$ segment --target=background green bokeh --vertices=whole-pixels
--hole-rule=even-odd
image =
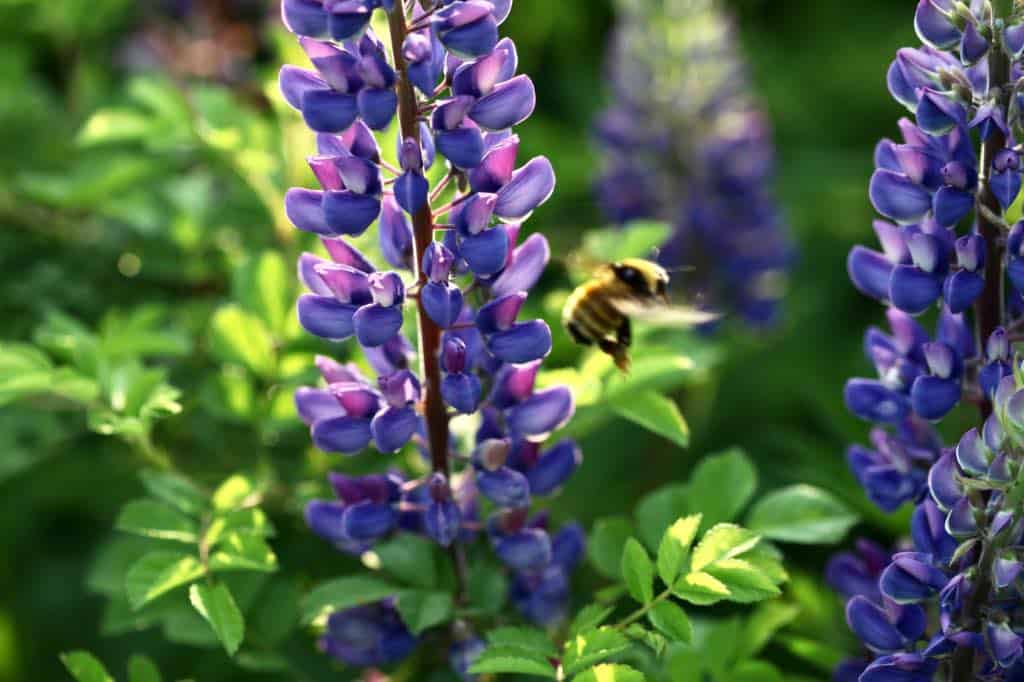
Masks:
[[[62,310],[94,328],[109,310],[160,303],[174,327],[187,333],[195,344],[165,362],[173,384],[184,390],[184,413],[160,423],[155,438],[188,471],[210,485],[238,467],[273,466],[297,486],[325,466],[309,455],[306,431],[293,420],[234,419],[219,414],[208,380],[221,369],[205,332],[211,310],[233,298],[232,273],[248,254],[274,248],[292,258],[299,248],[273,202],[283,186],[308,181],[300,166],[310,141],[293,114],[274,107],[264,95],[282,61],[299,61],[269,2],[212,2],[226,23],[255,25],[250,48],[210,79],[186,72],[184,47],[188,33],[210,39],[211,24],[197,18],[178,24],[133,0],[0,0],[0,315],[3,340],[30,340],[50,310]],[[763,490],[794,481],[814,482],[835,492],[867,518],[863,531],[884,538],[898,531],[900,521],[871,511],[846,469],[843,453],[847,443],[865,437],[866,428],[846,413],[840,395],[846,377],[869,371],[860,349],[864,327],[882,322],[881,310],[848,285],[844,256],[854,242],[872,240],[866,188],[874,142],[893,133],[900,108],[885,92],[884,72],[897,47],[913,43],[911,1],[734,0],[730,3],[755,86],[774,124],[778,160],[778,196],[800,248],[781,329],[759,338],[727,334],[723,365],[708,379],[681,396],[693,437],[685,451],[615,420],[584,440],[585,464],[555,506],[556,516],[583,520],[628,509],[642,494],[667,481],[683,479],[701,455],[738,444],[758,463]],[[219,651],[197,656],[194,649],[168,643],[151,631],[103,639],[97,634],[104,599],[87,591],[86,574],[122,503],[139,495],[137,463],[126,444],[86,431],[82,413],[21,404],[0,407],[0,632],[0,680],[65,680],[57,653],[86,647],[119,671],[130,652],[143,651],[157,659],[169,677],[190,675],[198,679],[257,679],[232,667]],[[565,254],[602,221],[590,190],[600,163],[589,127],[607,97],[602,57],[613,14],[607,0],[519,0],[503,29],[519,46],[520,68],[537,83],[538,111],[521,129],[523,159],[543,152],[552,159],[559,188],[529,225],[548,234],[555,254]],[[351,566],[304,530],[295,500],[279,500],[271,511],[281,533],[274,544],[285,571],[317,578],[333,576]],[[130,108],[153,93],[146,85],[186,93],[184,108],[152,95],[164,128],[122,145],[90,145],[81,128],[98,108]],[[818,550],[790,555],[792,563],[816,576],[827,556]],[[165,51],[140,70],[140,53],[159,36]],[[541,283],[542,293],[567,285],[557,264]],[[131,120],[111,123],[130,138]],[[226,129],[243,131],[243,139],[224,139]]]

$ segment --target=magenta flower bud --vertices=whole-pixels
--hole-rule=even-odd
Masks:
[[[512,221],[521,221],[526,219],[532,211],[547,200],[554,191],[555,177],[550,161],[542,156],[530,160],[527,164],[513,173],[512,179],[497,192],[498,198],[494,208],[494,214],[503,220]]]
[[[405,289],[401,278],[396,272],[374,272],[367,277],[367,283],[374,302],[383,307],[400,306],[404,301]]]
[[[345,265],[354,269],[367,273],[373,272],[375,269],[365,256],[349,243],[342,239],[335,239],[321,238],[321,242],[329,254],[333,262],[341,265]]]
[[[489,225],[498,199],[497,195],[488,193],[475,193],[459,205],[453,213],[453,222],[460,235],[465,236],[475,235],[484,231]]]
[[[531,396],[540,366],[540,360],[518,365],[504,365],[497,373],[489,400],[491,404],[500,409],[506,409],[522,402]]]
[[[369,303],[372,299],[369,276],[363,272],[348,266],[325,262],[314,265],[314,270],[333,294],[338,301],[358,305]]]
[[[506,419],[509,430],[513,434],[535,442],[543,441],[551,433],[562,427],[571,418],[575,408],[572,392],[566,387],[556,386],[533,394],[523,402],[509,409]]]
[[[519,144],[519,136],[512,135],[507,138],[493,145],[483,158],[478,167],[474,168],[469,175],[470,185],[474,192],[496,192],[512,180]]]
[[[497,298],[484,305],[477,313],[476,324],[481,333],[486,336],[500,331],[504,331],[512,328],[519,313],[527,298],[527,294],[521,291]]]
[[[393,268],[411,269],[414,243],[412,229],[407,214],[403,212],[393,196],[387,196],[383,199],[379,225],[379,238],[382,254],[386,260]]]
[[[324,193],[319,191],[300,188],[291,188],[285,194],[285,213],[291,223],[300,230],[322,235],[335,235],[335,231],[328,223],[323,207]]]
[[[307,162],[317,179],[322,188],[326,190],[337,190],[344,189],[344,183],[338,168],[336,157],[315,156],[307,158]]]
[[[441,361],[445,372],[453,374],[461,373],[466,369],[467,350],[465,342],[461,338],[449,336],[445,338],[442,351]]]
[[[334,396],[328,391],[306,387],[299,387],[294,394],[294,400],[297,413],[306,425],[310,426],[318,420],[343,416],[344,413]]]
[[[328,390],[333,394],[348,416],[359,418],[369,418],[380,408],[380,399],[376,392],[364,385],[350,382],[342,382],[329,385]]]
[[[336,298],[309,294],[305,294],[299,297],[297,304],[297,314],[301,326],[309,332],[319,337],[335,341],[340,341],[351,337],[354,333],[354,317],[357,307],[351,304],[340,302]]]
[[[413,404],[420,399],[420,382],[413,372],[407,369],[398,371],[392,374],[378,378],[378,384],[380,392],[386,402],[395,407],[405,407]]]
[[[427,315],[442,329],[446,329],[457,323],[463,307],[463,295],[459,287],[449,282],[438,282],[430,281],[423,286],[420,292],[420,300]]]
[[[455,72],[452,79],[452,89],[455,95],[467,95],[476,98],[489,94],[497,84],[509,80],[515,73],[517,65],[517,54],[514,45],[510,39],[504,38],[499,42],[491,53],[471,63],[460,66]]]
[[[452,268],[455,261],[455,255],[443,244],[433,240],[427,247],[424,253],[421,266],[423,271],[432,282],[447,282]]]

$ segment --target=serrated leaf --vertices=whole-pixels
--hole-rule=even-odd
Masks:
[[[238,649],[244,636],[245,625],[243,617],[229,589],[222,583],[212,585],[197,583],[191,586],[189,593],[190,602],[196,610],[210,625],[229,656],[233,656]]]
[[[178,474],[151,470],[143,470],[140,475],[143,485],[151,495],[175,507],[186,514],[197,515],[206,507],[206,499],[202,492],[188,479]]]
[[[573,682],[645,682],[646,678],[642,673],[626,665],[618,664],[601,664],[590,669],[580,674],[573,678]]]
[[[115,682],[100,661],[90,653],[85,651],[73,651],[60,655],[61,660],[67,670],[77,682]]]
[[[684,418],[675,402],[669,398],[657,392],[627,392],[618,393],[606,400],[612,410],[622,417],[683,447],[689,445],[689,429]]]
[[[693,632],[691,623],[682,608],[669,601],[660,601],[651,608],[647,615],[648,619],[655,628],[671,640],[687,643],[691,641]]]
[[[713,604],[729,597],[729,591],[726,585],[710,574],[703,572],[691,572],[682,577],[673,585],[672,593],[681,599],[700,606]]]
[[[742,450],[734,449],[720,454],[708,456],[702,459],[693,472],[689,481],[687,502],[690,512],[700,512],[703,516],[704,528],[710,528],[718,523],[734,520],[750,500],[757,486],[757,474],[753,464]],[[724,487],[728,489],[728,494],[723,494]]]
[[[205,575],[206,571],[195,556],[177,552],[158,551],[146,554],[129,568],[125,577],[126,594],[133,608],[137,609],[152,600],[169,591],[193,581]]]
[[[128,672],[129,682],[162,682],[162,677],[155,663],[149,657],[142,655],[133,655],[130,659],[128,665]]]
[[[595,523],[587,544],[589,557],[598,571],[606,577],[616,579],[621,578],[621,563],[623,548],[627,540],[633,532],[633,527],[629,520],[621,517],[607,517],[599,520]]]
[[[116,529],[142,536],[186,543],[198,543],[198,525],[196,521],[172,507],[163,503],[147,499],[142,499],[127,503],[121,510],[116,523]]]
[[[568,634],[570,638],[582,631],[596,628],[601,625],[614,610],[614,607],[595,603],[588,605],[580,610],[572,622],[569,629]]]
[[[515,648],[495,647],[488,647],[470,667],[469,672],[473,674],[516,674],[535,675],[552,679],[556,679],[556,671],[548,661],[541,657],[531,655]]]
[[[650,559],[642,545],[634,538],[629,538],[625,544],[622,559],[621,571],[630,594],[634,599],[643,604],[649,604],[653,599],[653,566]]]
[[[306,595],[302,605],[302,624],[309,624],[322,618],[331,612],[345,609],[354,606],[375,602],[399,593],[400,588],[382,579],[370,576],[358,575],[340,578],[319,585]]]
[[[754,566],[777,585],[781,584],[789,580],[789,576],[781,562],[781,554],[772,546],[763,541],[753,549],[743,554],[742,558]]]
[[[699,513],[676,520],[664,533],[658,548],[657,559],[657,565],[658,573],[664,583],[669,586],[673,584],[683,569],[691,545],[702,522],[702,517]]]
[[[398,594],[396,606],[403,621],[413,634],[418,635],[428,628],[450,621],[454,613],[454,606],[452,597],[448,592],[417,590],[404,590]]]
[[[625,634],[632,639],[641,643],[652,651],[656,657],[661,657],[669,643],[666,637],[658,632],[649,629],[636,623],[633,623],[625,629]]]
[[[571,676],[590,666],[623,652],[631,646],[629,640],[622,632],[610,627],[602,627],[595,630],[585,631],[566,641],[562,663],[566,675]]]
[[[760,535],[752,531],[743,528],[734,524],[722,523],[711,528],[702,538],[693,551],[691,561],[691,571],[700,571],[717,561],[738,556],[751,549],[760,541]]]
[[[634,513],[637,524],[637,532],[648,548],[653,551],[657,548],[666,529],[675,521],[686,514],[688,490],[686,485],[674,484],[659,488],[643,497],[636,507]]]
[[[255,503],[258,498],[258,491],[250,478],[236,473],[221,483],[213,494],[212,499],[214,508],[220,510],[232,510]]]
[[[239,533],[264,537],[273,537],[274,530],[267,516],[261,509],[253,507],[219,514],[212,519],[202,540],[207,546],[212,547],[233,534]]]
[[[218,549],[211,554],[209,560],[210,571],[251,571],[272,572],[277,570],[277,558],[264,539],[256,534],[244,532],[232,532],[223,537],[218,544]]]
[[[716,562],[707,568],[707,572],[722,582],[730,592],[728,599],[735,602],[749,603],[763,600],[780,595],[781,591],[772,580],[751,563],[743,559],[733,558],[727,558]]]
[[[831,494],[819,488],[804,484],[796,484],[770,493],[759,500],[752,508],[747,519],[747,527],[767,538],[787,542],[806,544],[832,544],[840,541],[858,520],[857,516]]]

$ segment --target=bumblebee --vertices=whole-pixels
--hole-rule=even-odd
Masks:
[[[670,279],[668,271],[656,263],[644,259],[628,258],[620,261],[602,264],[594,273],[592,278],[578,287],[568,296],[562,312],[562,324],[577,344],[588,346],[596,344],[601,351],[610,355],[621,372],[628,372],[630,365],[629,349],[632,341],[631,318],[668,326],[688,326],[707,322],[715,318],[715,314],[684,307],[674,307],[670,305],[669,288]]]

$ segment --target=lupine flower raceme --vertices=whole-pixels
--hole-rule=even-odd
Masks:
[[[857,246],[849,253],[848,271],[857,290],[887,306],[891,334],[872,327],[865,336],[865,350],[879,378],[849,380],[844,399],[852,413],[874,424],[871,449],[855,445],[847,452],[851,468],[870,499],[887,512],[912,502],[911,547],[893,554],[880,569],[882,554],[872,549],[866,556],[840,555],[829,564],[829,582],[848,599],[847,621],[875,659],[843,663],[834,678],[861,682],[1020,680],[1024,623],[1020,618],[1022,589],[1021,463],[1024,450],[1024,375],[1013,345],[1022,314],[1024,224],[1008,225],[1006,215],[1021,191],[1018,145],[1020,96],[1013,84],[1024,72],[1024,16],[1007,2],[918,0],[914,26],[923,46],[899,49],[886,77],[890,92],[914,117],[899,120],[901,142],[885,139],[877,146],[869,191],[870,202],[884,218],[873,225],[881,250]],[[962,402],[980,407],[981,423],[963,434],[951,448],[943,445],[934,426]],[[934,336],[915,317],[937,318]]]
[[[310,529],[341,551],[361,555],[381,541],[407,532],[427,537],[456,556],[457,601],[465,599],[461,557],[469,544],[482,536],[509,574],[509,599],[527,620],[548,625],[565,615],[570,574],[584,552],[584,535],[575,523],[550,531],[546,516],[529,513],[533,499],[556,493],[579,466],[582,454],[572,440],[546,441],[572,417],[575,402],[567,387],[535,387],[541,363],[551,349],[551,332],[545,321],[526,318],[523,306],[551,256],[545,237],[538,232],[520,240],[521,226],[554,192],[555,174],[547,158],[519,159],[519,137],[511,130],[533,113],[536,97],[532,79],[518,72],[516,46],[497,32],[512,8],[510,0],[445,0],[430,6],[386,0],[282,0],[282,17],[310,60],[312,68],[285,66],[280,72],[280,91],[316,135],[316,154],[308,160],[320,189],[292,188],[285,197],[285,213],[297,229],[317,236],[327,257],[305,252],[298,261],[298,275],[307,291],[298,299],[298,318],[305,331],[328,342],[356,341],[370,370],[318,356],[322,385],[298,389],[295,407],[320,451],[349,455],[376,450],[382,473],[360,476],[330,474],[335,499],[311,501],[305,512]],[[320,647],[351,666],[395,664],[417,645],[391,599],[331,614]],[[484,646],[464,621],[453,624],[450,664],[463,679]],[[472,450],[464,453],[449,431],[450,417],[475,414],[479,422]],[[387,268],[370,261],[352,241],[373,229]],[[386,159],[376,135],[397,120],[399,132],[392,161]],[[423,465],[405,472],[391,455],[411,446],[420,451]],[[372,28],[377,11],[388,23],[390,40],[379,39]],[[405,332],[414,320],[418,344],[414,348]]]

